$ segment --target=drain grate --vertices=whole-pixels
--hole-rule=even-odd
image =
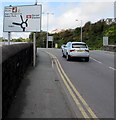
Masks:
[[[57,79],[55,79],[55,81],[60,81]]]

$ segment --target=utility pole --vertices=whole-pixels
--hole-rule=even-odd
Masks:
[[[37,0],[35,1],[35,5],[37,5]]]
[[[47,31],[46,44],[46,48],[48,48],[48,29],[49,17],[49,13],[47,13]]]
[[[54,15],[54,13],[47,13],[47,30],[46,43],[46,48],[48,48],[48,33],[49,21],[49,15],[51,15],[49,14]]]
[[[10,45],[11,33],[12,32],[8,32],[8,45]]]
[[[81,43],[82,41],[82,19],[81,21]]]
[[[33,67],[35,67],[36,61],[36,32],[34,32],[33,35]],[[35,5],[37,5],[37,0],[35,1]]]
[[[83,41],[82,38],[83,37],[82,32],[82,20],[80,20],[81,22],[81,43]],[[78,21],[77,18],[76,21]]]

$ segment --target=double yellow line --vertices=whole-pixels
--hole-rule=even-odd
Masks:
[[[98,118],[86,102],[75,87],[70,80],[66,74],[61,66],[60,62],[59,61],[56,56],[48,52],[45,53],[49,54],[54,61],[58,70],[59,73],[66,87],[73,99],[75,103],[80,111],[84,118],[88,120],[90,118],[94,118],[98,120],[100,120]]]

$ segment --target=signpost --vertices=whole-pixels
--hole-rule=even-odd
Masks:
[[[48,41],[53,41],[53,36],[48,36]]]
[[[48,40],[46,41],[51,41],[52,43],[52,49],[53,47],[53,36],[48,36]]]
[[[41,23],[42,9],[42,5],[38,5],[37,4],[33,5],[29,5],[15,6],[8,6],[4,7],[4,19],[3,28],[3,32],[8,32],[9,36],[8,38],[10,41],[10,33],[13,32],[34,32],[33,41],[33,66],[35,66],[35,60],[36,56],[35,51],[36,53],[36,47],[35,32],[40,32],[41,30]]]
[[[11,34],[12,33],[8,32],[8,45],[10,45]]]
[[[103,46],[107,46],[108,44],[108,37],[103,37]]]

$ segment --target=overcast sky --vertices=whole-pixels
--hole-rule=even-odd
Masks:
[[[114,18],[114,0],[101,0],[103,1],[99,0],[92,2],[93,0],[55,0],[37,0],[39,1],[38,4],[42,4],[42,12],[45,14],[42,14],[42,30],[45,31],[47,30],[47,17],[46,13],[54,13],[54,15],[49,14],[49,25],[48,30],[51,31],[55,30],[56,29],[73,29],[80,26],[81,25],[81,21],[79,20],[82,20],[83,26],[86,22],[91,21],[92,23],[96,22],[101,19],[112,18]],[[12,0],[12,2],[9,1],[11,0],[3,0],[5,1],[0,3],[0,8],[2,8],[0,11],[0,37],[4,36],[2,35],[6,36],[6,34],[3,34],[3,16],[4,6],[15,5],[30,5],[34,4],[36,0]],[[18,33],[14,32],[16,33],[12,33],[12,38],[27,37],[28,37],[29,33]],[[78,19],[78,21],[75,20]]]

